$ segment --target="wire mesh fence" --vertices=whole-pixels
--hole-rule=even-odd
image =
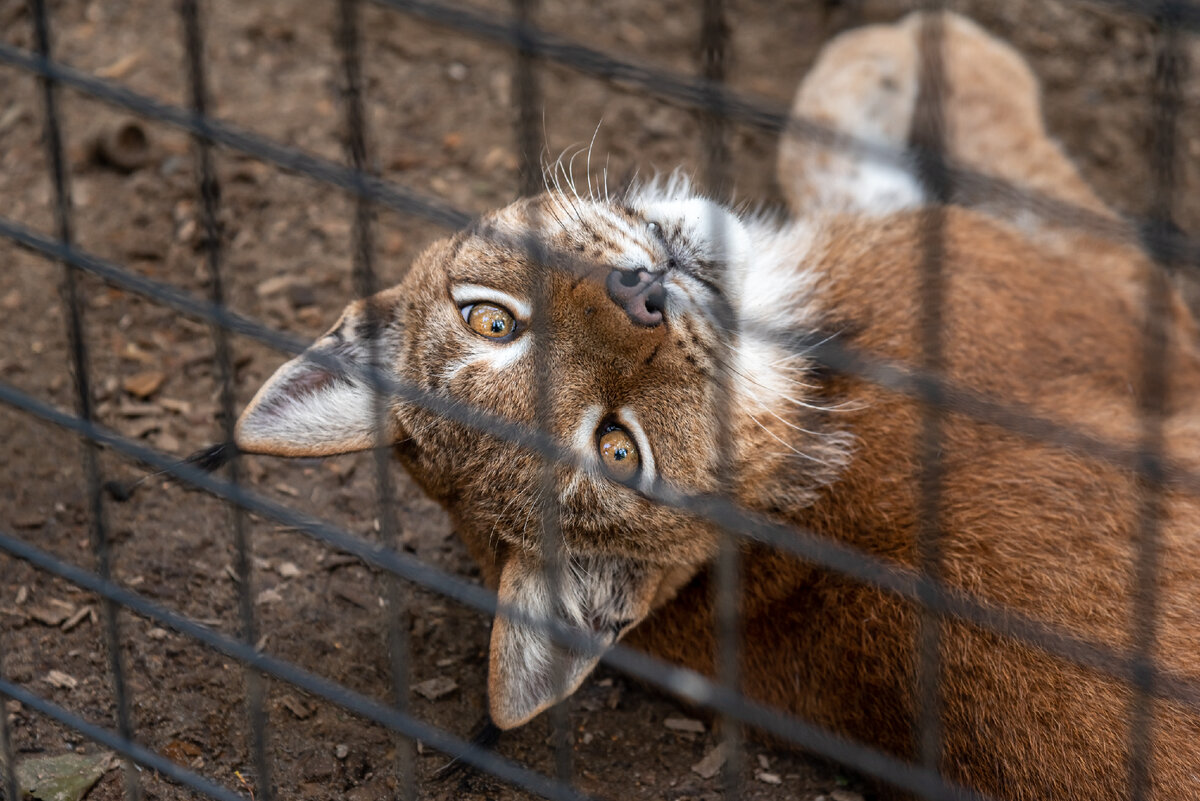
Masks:
[[[567,653],[596,655],[607,665],[712,710],[721,720],[724,797],[743,798],[745,732],[757,730],[929,800],[985,797],[945,779],[940,659],[946,621],[965,622],[1126,684],[1137,692],[1128,734],[1131,796],[1149,797],[1155,706],[1160,700],[1200,707],[1200,685],[1155,663],[1164,495],[1200,492],[1200,476],[1164,455],[1170,272],[1200,262],[1200,242],[1174,228],[1184,37],[1200,30],[1200,10],[1186,3],[1099,3],[1156,25],[1155,80],[1149,95],[1155,134],[1149,157],[1155,198],[1145,219],[1117,219],[990,176],[946,158],[942,27],[933,16],[921,32],[920,82],[910,144],[898,149],[859,139],[726,86],[726,59],[738,13],[717,0],[702,4],[697,74],[681,74],[622,59],[540,29],[538,3],[515,0],[509,15],[444,3],[379,0],[373,6],[510,48],[516,63],[512,99],[520,190],[526,196],[541,190],[542,100],[539,76],[553,65],[612,82],[700,114],[704,185],[711,197],[726,198],[732,186],[729,139],[736,125],[823,144],[872,163],[914,164],[925,195],[936,201],[923,210],[919,363],[895,363],[814,331],[773,330],[756,333],[823,366],[920,401],[920,525],[913,566],[771,520],[732,501],[731,430],[719,428],[716,461],[719,492],[701,494],[662,483],[637,488],[653,502],[709,522],[723,533],[713,564],[717,657],[711,678],[584,634],[564,620],[499,602],[496,594],[404,551],[385,418],[392,403],[402,401],[537,454],[543,459],[542,552],[550,596],[562,594],[564,542],[553,485],[556,466],[586,469],[577,452],[550,434],[552,373],[540,348],[554,341],[543,297],[533,299],[539,403],[533,427],[395,378],[373,345],[365,364],[319,352],[307,356],[332,373],[371,387],[375,433],[372,463],[379,538],[371,541],[256,490],[233,453],[237,371],[231,337],[244,337],[291,355],[305,353],[309,343],[228,308],[228,270],[216,150],[238,152],[353,196],[351,235],[354,291],[365,299],[383,287],[377,271],[376,211],[384,207],[455,231],[472,223],[471,216],[451,204],[378,177],[364,100],[362,0],[338,0],[334,34],[344,126],[342,163],[262,136],[213,117],[202,9],[196,0],[181,0],[177,10],[185,54],[186,104],[170,104],[54,59],[54,22],[44,0],[29,0],[33,48],[0,43],[0,62],[39,79],[54,220],[52,236],[0,215],[0,236],[63,267],[63,304],[74,391],[74,412],[65,411],[7,382],[0,382],[0,403],[80,436],[92,567],[83,569],[8,531],[0,531],[0,551],[98,596],[115,725],[104,728],[4,675],[5,638],[0,635],[0,694],[122,755],[125,798],[136,801],[146,794],[138,766],[153,770],[203,796],[231,800],[241,793],[140,744],[132,710],[119,610],[132,612],[208,647],[241,667],[246,687],[245,723],[257,797],[273,799],[279,782],[272,760],[268,681],[282,681],[392,731],[397,796],[418,798],[417,742],[543,798],[581,799],[566,704],[550,710],[555,769],[550,777],[423,720],[410,709],[410,635],[401,610],[406,587],[419,586],[467,606],[542,632],[555,643],[554,687],[567,688]],[[981,202],[1121,243],[1140,242],[1162,269],[1147,274],[1136,445],[1111,441],[945,377],[945,206]],[[1079,453],[1137,476],[1139,509],[1135,614],[1128,648],[1097,641],[957,589],[943,572],[943,435],[949,416],[961,416],[1028,440]],[[753,700],[739,692],[739,593],[746,580],[739,556],[746,545],[770,547],[918,606],[916,748],[910,761]],[[207,295],[202,297],[90,253],[76,244],[60,105],[64,87],[189,134]],[[98,421],[80,276],[90,276],[207,325],[226,452],[210,451],[208,464],[184,461],[112,430]],[[277,521],[387,574],[389,701],[383,702],[263,651],[257,617],[251,515]],[[227,635],[114,581],[107,495],[117,491],[101,465],[110,450],[223,500],[229,506],[238,631]],[[555,251],[535,237],[493,235],[537,265],[579,276],[598,267],[577,254]],[[0,714],[0,744],[6,797],[19,797],[10,723]],[[727,420],[730,389],[717,377],[712,417]],[[726,239],[720,218],[705,220],[714,242]],[[720,347],[729,349],[740,333],[731,318]],[[376,328],[381,310],[366,304],[367,327]],[[226,466],[223,478],[205,467]]]

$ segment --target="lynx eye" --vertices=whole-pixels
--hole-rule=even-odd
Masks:
[[[640,455],[634,439],[626,429],[614,423],[609,423],[601,426],[597,434],[597,447],[601,463],[610,476],[621,482],[631,481],[637,474],[640,468]]]
[[[505,340],[511,337],[516,327],[515,317],[506,309],[496,304],[482,302],[461,306],[461,312],[466,323],[473,331],[483,337],[495,340]]]

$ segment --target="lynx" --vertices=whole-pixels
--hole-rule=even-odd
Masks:
[[[812,358],[812,342],[833,342],[889,364],[922,364],[922,225],[931,202],[905,159],[875,159],[825,140],[783,137],[778,176],[793,209],[787,220],[737,211],[705,197],[678,175],[610,195],[552,182],[545,193],[491,213],[420,255],[402,284],[350,305],[334,328],[262,386],[238,422],[237,442],[244,451],[285,456],[327,455],[369,448],[377,442],[371,384],[362,372],[339,372],[323,355],[357,365],[380,364],[391,379],[548,434],[565,455],[548,473],[537,452],[392,396],[381,411],[386,439],[422,488],[443,504],[502,604],[711,675],[716,672],[712,565],[723,532],[690,505],[723,493],[748,513],[915,569],[921,516],[922,404],[847,371],[825,369]],[[1156,267],[1134,246],[983,203],[943,207],[943,369],[949,383],[1122,448],[1137,447],[1146,286]],[[1128,657],[1134,646],[1142,482],[1129,466],[950,412],[941,424],[941,575],[952,589]],[[908,760],[917,757],[920,610],[913,601],[760,544],[741,544],[740,689],[751,698]],[[1128,681],[950,617],[940,627],[941,771],[951,781],[1003,800],[1127,798],[1136,689]],[[1036,80],[1019,54],[962,17],[915,17],[849,32],[829,44],[798,92],[794,112],[871,145],[904,152],[917,104],[922,25],[941,24],[948,154],[953,162],[1116,220],[1044,130]],[[1154,658],[1177,685],[1200,681],[1200,504],[1177,482],[1162,490]],[[500,615],[493,626],[488,673],[489,711],[501,729],[519,726],[577,688],[600,658],[584,649],[556,651],[544,629]],[[1161,424],[1172,474],[1190,475],[1200,461],[1200,373],[1193,320],[1174,297],[1166,314],[1168,393]],[[1200,712],[1160,697],[1151,704],[1149,798],[1178,801],[1200,797]],[[548,580],[544,536],[550,508],[566,568]]]

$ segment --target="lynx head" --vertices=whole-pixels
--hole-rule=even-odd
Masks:
[[[719,531],[678,504],[663,505],[650,499],[730,492],[743,504],[770,514],[806,505],[845,459],[845,438],[806,385],[806,360],[763,331],[792,333],[814,328],[812,289],[803,261],[815,238],[803,228],[779,229],[693,194],[685,180],[673,177],[608,199],[555,191],[505,207],[423,253],[402,284],[349,306],[337,324],[304,354],[281,367],[253,399],[237,426],[238,445],[246,451],[291,456],[325,455],[369,448],[377,442],[371,380],[361,369],[373,362],[402,390],[385,398],[381,411],[384,435],[416,480],[447,509],[498,591],[501,603],[536,618],[553,618],[593,636],[600,647],[614,642],[695,575],[715,551]],[[517,726],[578,686],[599,656],[568,649],[555,669],[551,638],[537,627],[500,615],[493,629],[488,683],[492,716],[500,727]],[[550,464],[535,450],[428,409],[430,398],[476,409],[531,431],[542,430],[567,458]],[[543,571],[544,536],[560,537],[563,570],[550,582]]]

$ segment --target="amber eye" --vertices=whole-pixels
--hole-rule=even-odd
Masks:
[[[486,338],[497,340],[507,339],[513,334],[516,324],[514,317],[509,311],[500,306],[490,303],[478,303],[465,306],[461,310],[465,321],[474,332]]]
[[[618,481],[628,482],[636,476],[640,467],[640,458],[637,446],[629,432],[621,426],[614,424],[604,424],[598,432],[597,446],[601,462],[609,474]]]

